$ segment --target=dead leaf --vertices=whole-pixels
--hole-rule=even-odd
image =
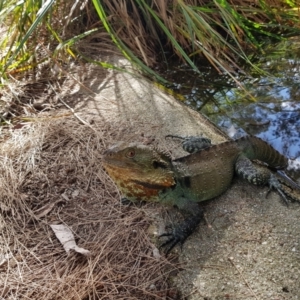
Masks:
[[[156,247],[155,246],[152,250],[153,254],[153,257],[157,259],[161,259],[161,255],[158,248]]]
[[[63,197],[66,201],[70,201],[70,200],[66,194],[64,193],[60,195],[62,196],[62,199]]]
[[[79,194],[79,190],[74,190],[71,195],[73,199],[76,198]]]
[[[61,224],[57,225],[52,224],[54,225],[50,225],[56,236],[60,242],[63,246],[68,255],[70,251],[70,250],[74,250],[79,253],[85,256],[89,257],[91,253],[90,252],[90,251],[83,248],[77,246],[75,241],[74,236],[70,228],[65,225]]]
[[[5,254],[0,256],[0,268],[7,265],[8,261],[14,256],[10,253],[9,254]]]

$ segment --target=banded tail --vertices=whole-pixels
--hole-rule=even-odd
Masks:
[[[281,169],[285,169],[288,164],[288,159],[277,151],[270,145],[264,141],[257,137],[253,136],[247,136],[240,139],[236,140],[237,144],[242,148],[241,150],[245,153],[248,158],[252,160],[257,159],[268,164],[272,168]]]

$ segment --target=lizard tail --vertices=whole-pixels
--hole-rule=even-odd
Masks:
[[[257,159],[268,164],[270,168],[280,169],[284,169],[287,167],[288,163],[288,159],[281,154],[271,146],[264,141],[257,137],[253,136],[246,136],[241,139],[242,141],[241,140],[243,147],[243,152],[247,153],[247,157],[253,160],[253,159]]]

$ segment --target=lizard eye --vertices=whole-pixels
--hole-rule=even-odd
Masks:
[[[133,158],[135,155],[135,151],[133,149],[129,149],[131,150],[127,151],[126,156],[129,158]]]

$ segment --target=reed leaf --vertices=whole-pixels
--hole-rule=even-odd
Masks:
[[[110,35],[113,41],[120,50],[123,55],[129,60],[133,62],[138,66],[144,70],[146,74],[152,76],[157,80],[162,83],[167,83],[167,81],[150,68],[148,67],[135,55],[133,53],[118,37],[107,21],[107,18],[104,10],[99,0],[92,0],[98,14],[105,28]]]
[[[56,0],[47,0],[38,11],[35,16],[36,17],[29,28],[26,32],[24,36],[20,41],[10,57],[3,67],[2,72],[5,72],[6,70],[12,63],[15,59],[18,54],[23,48],[26,42],[34,31],[43,20],[46,14],[51,8],[55,1]],[[30,21],[31,21],[31,17],[29,13],[28,15],[26,9],[24,15]],[[22,59],[21,61],[22,63],[28,59],[29,58],[28,56],[26,60]]]

